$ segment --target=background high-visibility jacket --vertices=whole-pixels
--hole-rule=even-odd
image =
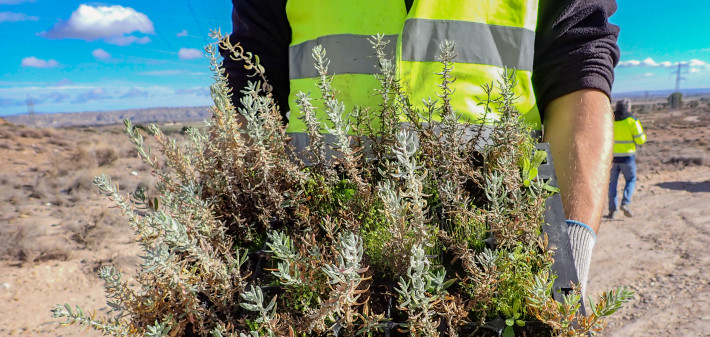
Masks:
[[[636,145],[643,145],[646,141],[646,136],[639,120],[631,116],[624,116],[625,118],[614,121],[614,144],[613,153],[614,157],[622,157],[635,155],[636,151]]]
[[[596,89],[610,95],[614,66],[618,62],[619,52],[616,42],[619,30],[617,26],[609,23],[608,19],[616,10],[616,0],[539,0],[537,22],[535,33],[532,84],[542,119],[545,107],[553,99],[581,89]],[[274,89],[273,93],[284,116],[288,110],[290,89],[289,72],[289,48],[293,37],[286,9],[291,0],[233,0],[232,21],[233,25],[232,42],[240,42],[244,49],[259,56],[262,64],[266,69],[266,75]],[[230,85],[236,92],[245,86],[248,79],[243,65],[225,57],[224,67],[229,77]],[[366,10],[379,2],[377,0],[359,0]],[[416,8],[417,0],[411,1],[402,0],[408,8]],[[477,6],[475,2],[463,2],[468,6]],[[235,104],[239,104],[238,95],[234,95]],[[357,0],[342,0],[350,3]]]

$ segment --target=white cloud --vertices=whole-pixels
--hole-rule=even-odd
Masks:
[[[70,96],[59,92],[53,92],[39,96],[38,103],[61,103],[67,101],[69,97]]]
[[[691,68],[690,71],[690,73],[697,73],[701,72],[701,70],[697,68]]]
[[[148,97],[149,95],[148,91],[143,91],[133,87],[122,95],[121,94],[120,98],[142,97]]]
[[[621,67],[632,67],[637,66],[641,64],[641,62],[637,60],[632,60],[628,61],[623,61],[619,62],[618,66]]]
[[[183,30],[175,35],[178,37],[183,37],[188,35],[188,34],[187,30]]]
[[[72,13],[70,18],[59,22],[47,32],[42,34],[45,38],[56,39],[70,38],[91,41],[103,39],[108,43],[120,45],[127,45],[133,43],[146,43],[151,41],[148,37],[140,38],[130,34],[137,32],[145,34],[155,34],[153,23],[145,14],[138,12],[132,8],[118,5],[106,6],[94,6],[82,4]]]
[[[141,72],[137,73],[140,75],[155,76],[164,76],[183,75],[198,76],[202,76],[206,75],[205,73],[201,72],[188,72],[184,70],[158,70],[156,71],[149,71]]]
[[[647,58],[641,62],[642,65],[647,66],[653,67],[657,67],[659,64],[655,62],[651,57]]]
[[[192,95],[208,97],[210,96],[210,91],[208,87],[194,87],[190,88],[182,88],[175,90],[174,94],[179,95]]]
[[[203,54],[201,50],[190,48],[181,48],[178,53],[178,58],[184,60],[195,59],[203,57]]]
[[[644,74],[644,77],[651,77],[655,76],[655,74],[650,72],[648,72]]]
[[[104,39],[107,43],[121,46],[125,46],[129,45],[133,43],[142,44],[146,44],[152,41],[150,38],[146,36],[139,38],[135,36],[131,35],[123,35],[119,36],[115,36]]]
[[[700,67],[709,65],[706,62],[695,59],[693,59],[688,62],[688,64],[692,67]]]
[[[703,61],[697,59],[693,59],[689,61],[685,61],[673,62],[670,61],[658,62],[649,57],[641,61],[637,60],[633,60],[623,61],[619,62],[618,67],[650,67],[673,68],[677,67],[679,63],[684,65],[688,65],[691,67],[710,67],[710,64]]]
[[[76,96],[72,103],[85,103],[93,100],[111,98],[108,96],[106,96],[106,91],[102,88],[95,88],[80,94]]]
[[[39,19],[38,17],[34,16],[29,16],[23,13],[4,12],[0,12],[0,23],[5,22],[9,22],[32,21],[38,21]]]
[[[92,56],[99,60],[105,61],[111,59],[111,57],[110,53],[109,53],[104,50],[99,48],[92,51]]]
[[[47,68],[59,66],[59,63],[55,60],[49,59],[51,60],[45,60],[39,59],[33,56],[30,57],[22,58],[21,65],[24,67]]]

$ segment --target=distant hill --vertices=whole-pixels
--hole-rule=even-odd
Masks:
[[[67,113],[42,114],[5,116],[4,119],[12,123],[36,127],[63,127],[96,126],[120,124],[124,119],[128,119],[135,123],[156,123],[183,122],[204,120],[211,117],[208,106],[199,106],[197,107],[167,107],[106,111]]]
[[[668,96],[674,92],[674,90],[651,90],[647,91],[637,91],[617,93],[612,94],[614,100],[625,98],[636,99],[647,98],[652,100],[661,98],[665,100]],[[701,96],[710,96],[710,88],[696,88],[694,89],[682,89],[680,90],[684,97]]]

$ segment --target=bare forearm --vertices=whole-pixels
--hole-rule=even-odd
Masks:
[[[585,223],[591,227],[594,231],[598,231],[608,184],[613,142],[613,122],[611,109],[608,97],[602,92],[591,89],[585,89],[568,94],[551,101],[545,112],[545,124],[544,141],[550,144],[564,208],[567,218]]]

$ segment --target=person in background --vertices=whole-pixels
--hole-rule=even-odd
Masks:
[[[620,173],[624,175],[625,185],[620,208],[626,217],[632,217],[632,213],[630,207],[631,199],[634,191],[637,178],[636,171],[635,157],[637,150],[637,146],[645,143],[646,137],[641,124],[639,120],[632,116],[631,111],[631,104],[628,99],[624,99],[617,102],[614,112],[614,138],[613,157],[611,169],[608,195],[609,209],[608,218],[613,219],[617,210],[618,201],[617,194],[617,184]]]

